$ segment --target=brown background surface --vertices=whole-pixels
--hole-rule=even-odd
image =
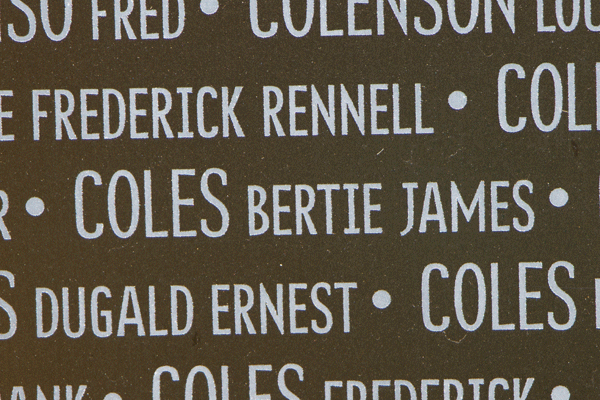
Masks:
[[[28,44],[11,43],[7,37],[6,20],[25,25],[22,16],[3,0],[0,52],[0,89],[15,91],[2,105],[15,115],[4,123],[5,133],[15,133],[15,142],[0,143],[0,188],[10,196],[10,211],[4,219],[14,239],[0,242],[0,268],[14,273],[17,287],[11,291],[2,279],[0,293],[18,312],[18,331],[12,339],[0,343],[0,396],[9,398],[13,386],[24,386],[29,399],[39,384],[49,396],[52,385],[88,385],[88,398],[101,399],[111,391],[127,399],[151,398],[152,373],[162,364],[179,369],[182,382],[163,385],[164,398],[183,398],[184,377],[195,364],[209,367],[217,380],[220,365],[229,365],[231,398],[248,398],[248,364],[272,364],[276,371],[288,362],[304,367],[305,381],[290,387],[303,399],[322,399],[324,380],[361,380],[368,386],[373,379],[408,379],[418,386],[421,379],[460,379],[465,386],[467,399],[472,398],[466,381],[471,378],[535,378],[531,399],[549,399],[553,386],[568,385],[573,399],[595,399],[600,388],[598,334],[595,328],[594,278],[598,278],[598,132],[568,132],[566,112],[557,130],[546,134],[536,130],[528,108],[529,82],[535,68],[543,62],[553,63],[562,74],[566,106],[567,63],[577,63],[578,121],[595,124],[595,66],[599,37],[580,26],[572,33],[535,34],[536,8],[517,8],[517,32],[512,34],[495,6],[494,34],[483,33],[483,5],[477,28],[468,35],[455,34],[445,12],[441,33],[425,38],[414,32],[412,18],[419,14],[427,25],[432,15],[425,3],[409,1],[409,34],[405,37],[387,8],[386,36],[325,38],[319,36],[317,11],[311,32],[305,38],[295,39],[285,31],[279,3],[261,5],[264,21],[279,21],[279,33],[272,39],[257,39],[250,30],[247,1],[224,2],[215,16],[204,16],[195,2],[187,1],[185,33],[171,41],[114,41],[111,21],[101,25],[101,40],[92,42],[89,4],[76,4],[70,37],[56,44],[44,37],[39,23],[36,38]],[[245,86],[236,110],[247,138],[129,140],[127,126],[122,138],[111,141],[54,141],[53,114],[43,123],[41,141],[32,141],[31,89],[115,88],[125,94],[128,88],[164,87],[172,91],[175,111],[180,98],[174,90],[183,87]],[[472,334],[462,331],[454,317],[447,333],[428,333],[421,318],[421,272],[433,261],[447,265],[452,278],[460,266],[469,261],[481,266],[489,289],[489,264],[499,262],[502,322],[518,323],[518,262],[543,261],[544,271],[561,259],[575,265],[575,280],[560,274],[559,283],[573,298],[578,310],[576,326],[565,332],[555,332],[545,323],[544,331],[493,332],[489,305],[482,328]],[[425,125],[435,127],[435,135],[361,136],[352,123],[350,135],[333,137],[324,129],[317,138],[263,138],[262,86],[316,85],[324,95],[327,84],[344,84],[354,92],[357,84],[400,83],[405,126],[413,126],[413,84],[423,84]],[[340,295],[330,298],[335,324],[330,334],[280,335],[272,324],[268,335],[212,336],[209,290],[212,284],[248,284],[257,290],[262,281],[273,293],[276,283],[321,282],[358,282],[358,289],[352,292],[352,332],[342,333]],[[382,182],[383,190],[373,193],[382,208],[373,221],[385,231],[380,235],[342,235],[346,222],[344,196],[336,197],[335,235],[324,235],[324,218],[314,217],[319,235],[248,237],[246,191],[248,185],[347,183]],[[231,225],[225,237],[147,239],[142,218],[134,237],[122,241],[109,231],[105,194],[110,176],[120,168],[132,172],[142,189],[143,170],[152,170],[156,229],[171,229],[170,169],[196,168],[196,177],[187,179],[182,192],[196,199],[196,206],[184,211],[184,226],[199,230],[199,219],[218,215],[199,195],[200,173],[212,167],[225,169],[229,184],[218,193],[231,214]],[[60,331],[48,340],[35,338],[35,287],[47,287],[59,294],[62,287],[85,287],[88,303],[92,288],[103,285],[112,289],[113,336],[103,340],[92,335],[90,323],[82,339],[69,339]],[[482,179],[487,182],[487,232],[479,233],[476,222],[462,223],[459,233],[429,233],[399,236],[405,226],[406,202],[402,182],[418,182],[417,205],[421,204],[426,182],[439,182],[449,227],[451,180],[455,180],[469,199]],[[147,286],[157,286],[159,324],[169,322],[168,285],[186,285],[195,297],[194,330],[184,337],[138,337],[131,327],[124,338],[115,336],[123,286],[137,286],[147,327]],[[489,181],[533,181],[535,194],[526,197],[537,215],[532,232],[491,233],[489,227]],[[76,234],[73,186],[78,173],[89,168],[102,174],[104,187],[94,189],[99,201],[89,206],[89,219],[105,223],[104,237],[89,241]],[[527,71],[527,80],[511,79],[516,97],[509,113],[528,117],[527,129],[513,135],[500,130],[497,112],[497,73],[505,63],[520,63]],[[546,322],[548,310],[565,319],[566,307],[549,291],[544,272],[532,272],[528,288],[542,291],[542,300],[530,303],[531,322]],[[452,314],[453,279],[439,285],[434,318]],[[567,189],[571,201],[558,210],[548,203],[549,192],[558,186]],[[37,219],[25,213],[25,202],[34,195],[44,199],[47,211]],[[391,292],[392,304],[386,311],[373,308],[370,296],[380,288]],[[463,111],[453,111],[446,102],[453,90],[464,90],[470,101]],[[331,1],[330,27],[346,29],[344,6]],[[276,374],[265,374],[259,389],[277,399]],[[372,0],[360,22],[375,30],[375,4]],[[548,113],[552,91],[544,86],[542,103]],[[139,131],[151,131],[150,118],[139,118]],[[505,223],[524,214],[512,204]],[[176,111],[169,115],[174,131],[180,130]],[[303,315],[303,323],[321,315],[312,310]],[[309,115],[299,118],[300,126],[310,127]],[[441,388],[431,390],[430,398],[442,398]],[[7,317],[0,313],[0,326],[6,332]],[[256,328],[260,325],[256,306],[252,314]],[[218,107],[207,117],[219,122]],[[473,287],[464,293],[471,300],[476,293]],[[467,2],[457,1],[459,10],[467,10]],[[314,214],[325,213],[321,202]],[[291,216],[284,223],[293,227]]]

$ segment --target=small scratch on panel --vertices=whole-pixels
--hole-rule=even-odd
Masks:
[[[107,252],[110,252],[116,250],[120,250],[126,247],[126,245],[122,245],[122,246],[113,247],[108,249]]]
[[[458,154],[461,150],[462,149],[458,149],[457,151],[452,154],[447,157],[450,158],[451,158]]]
[[[379,156],[384,150],[384,148],[383,148],[375,155]]]
[[[482,46],[478,46],[479,50],[481,51],[484,56],[489,57],[493,56],[494,54],[494,52],[489,53],[491,54],[486,54],[484,50],[480,47]]]
[[[462,338],[458,340],[454,340],[447,336],[446,332],[444,332],[444,337],[445,335],[446,339],[453,343],[458,344],[460,344],[467,336],[467,334],[465,334]]]

